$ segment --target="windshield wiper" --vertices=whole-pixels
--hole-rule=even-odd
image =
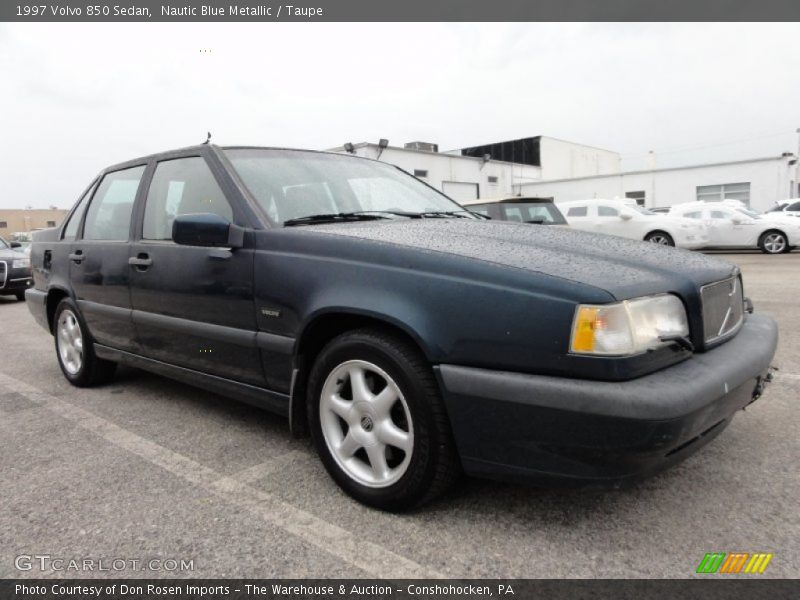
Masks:
[[[419,213],[414,213],[423,218],[429,217],[433,218],[442,217],[447,217],[470,218],[468,215],[476,216],[487,220],[492,219],[486,215],[468,210],[458,210],[454,211],[426,211]]]
[[[291,226],[320,223],[385,219],[391,218],[378,213],[384,213],[397,214],[405,216],[405,213],[394,213],[390,211],[354,211],[352,212],[346,212],[310,215],[294,218],[283,222],[283,226]]]

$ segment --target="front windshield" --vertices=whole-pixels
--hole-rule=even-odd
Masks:
[[[633,205],[629,205],[631,209],[632,208],[642,214],[652,216],[657,214],[641,206],[636,204],[631,204]]]
[[[272,221],[279,223],[310,216],[357,212],[387,211],[386,217],[392,217],[392,212],[413,213],[456,212],[468,214],[462,207],[415,178],[388,164],[341,155],[302,151],[262,149],[226,149],[225,153],[246,186],[264,211]]]

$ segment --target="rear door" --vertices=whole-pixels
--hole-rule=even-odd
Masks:
[[[131,318],[131,308],[128,265],[133,207],[145,169],[144,164],[108,173],[102,177],[86,209],[79,235],[71,242],[69,250],[69,271],[70,283],[83,316],[93,337],[98,343],[129,351],[136,350],[135,330]]]
[[[576,229],[590,231],[594,231],[596,226],[595,221],[596,216],[595,207],[586,204],[567,205],[565,216],[570,226]]]
[[[172,240],[172,223],[179,214],[214,213],[230,221],[245,224],[223,191],[220,182],[203,156],[182,156],[157,162],[145,197],[140,226],[137,230],[129,271],[132,307],[143,355],[164,362],[247,383],[264,384],[263,371],[256,342],[256,322],[253,291],[253,270],[254,258],[251,236],[245,236],[245,247],[233,250],[174,244]]]

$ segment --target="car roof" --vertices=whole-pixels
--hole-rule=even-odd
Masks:
[[[502,196],[504,197],[486,198],[482,198],[458,202],[462,205],[465,206],[489,204],[512,203],[529,203],[533,204],[538,203],[553,203],[553,198],[544,198],[524,196]]]
[[[584,199],[568,201],[558,202],[559,205],[586,204],[609,203],[617,203],[626,204],[625,200],[619,199],[593,198],[591,199]]]
[[[358,156],[353,154],[309,149],[280,147],[242,145],[220,146],[206,143],[162,151],[142,156],[109,166],[103,169],[100,173],[106,173],[144,164],[151,160],[161,160],[173,158],[177,155],[195,152],[202,153],[212,149],[216,151],[233,150],[270,150],[324,154],[360,160],[365,160],[375,162],[382,162],[371,158]]]

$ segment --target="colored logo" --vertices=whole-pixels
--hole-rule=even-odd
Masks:
[[[715,553],[706,553],[696,570],[697,573],[708,574],[716,573],[725,574],[736,574],[740,573],[763,574],[774,555],[771,553],[745,553],[741,552],[731,553],[717,552]]]

